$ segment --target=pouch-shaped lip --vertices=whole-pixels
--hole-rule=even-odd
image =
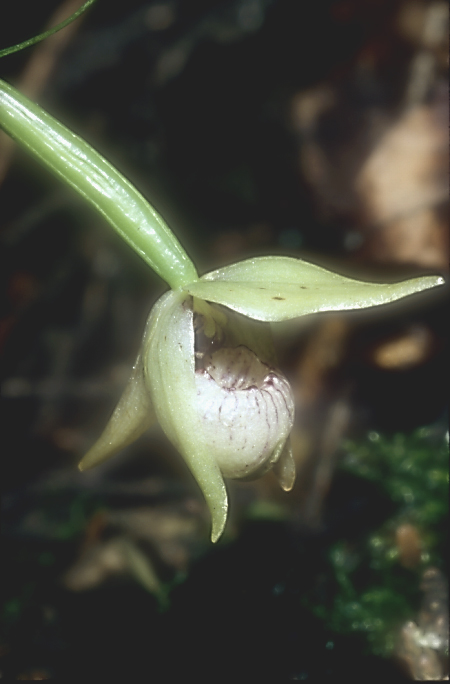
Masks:
[[[241,345],[237,347],[223,347],[205,358],[205,368],[196,370],[197,403],[205,439],[212,450],[224,477],[252,479],[262,475],[273,466],[292,429],[294,417],[294,399],[288,381],[280,372],[264,363],[247,346]]]

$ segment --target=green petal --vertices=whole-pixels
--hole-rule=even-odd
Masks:
[[[295,463],[292,452],[291,441],[289,437],[284,446],[280,457],[273,467],[273,471],[281,487],[285,491],[291,491],[295,483],[296,473]]]
[[[440,276],[426,276],[395,283],[384,284],[359,281],[343,276],[302,260],[285,257],[261,257],[243,261],[207,274],[197,281],[185,286],[184,290],[197,297],[226,306],[238,312],[258,320],[275,322],[282,321],[317,312],[366,308],[391,302],[406,296],[445,283]]]
[[[84,457],[78,467],[82,471],[99,464],[133,442],[156,421],[156,416],[152,406],[150,395],[145,385],[143,363],[140,355],[139,355],[130,378],[120,399],[114,411],[101,436]]]
[[[149,325],[149,334],[143,349],[145,372],[158,419],[164,431],[183,456],[202,490],[211,512],[212,520],[212,541],[217,541],[223,532],[227,515],[227,495],[223,478],[216,462],[202,436],[202,427],[196,405],[197,393],[195,383],[194,334],[192,309],[184,304],[187,296],[184,291],[171,291],[162,297],[153,309]]]

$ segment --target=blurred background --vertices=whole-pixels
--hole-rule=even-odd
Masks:
[[[448,407],[448,286],[372,311],[310,316],[274,329],[280,365],[292,383],[298,408],[293,443],[298,475],[293,493],[280,492],[271,473],[255,483],[228,482],[232,513],[224,537],[214,548],[209,541],[210,515],[186,465],[156,427],[108,463],[81,475],[76,464],[102,430],[127,380],[150,308],[166,287],[83,203],[0,133],[0,421],[2,490],[0,676],[11,679],[173,677],[293,680],[348,678],[369,680],[448,679],[447,557]],[[87,139],[133,181],[163,215],[202,272],[254,255],[281,254],[307,259],[351,276],[383,281],[448,272],[448,13],[442,0],[142,0],[112,3],[100,0],[83,18],[38,46],[0,60],[0,75]],[[0,24],[0,49],[26,39],[75,12],[81,0],[16,0]]]

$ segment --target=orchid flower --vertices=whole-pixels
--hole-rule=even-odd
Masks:
[[[228,504],[224,478],[247,479],[260,476],[272,468],[284,491],[294,485],[295,471],[289,436],[294,420],[294,399],[288,381],[277,366],[270,324],[318,312],[367,308],[387,303],[444,283],[440,276],[426,276],[389,284],[365,282],[346,277],[300,259],[276,256],[253,258],[213,271],[199,278],[192,262],[163,219],[122,175],[86,142],[6,83],[0,81],[0,126],[52,171],[84,197],[171,287],[152,308],[145,329],[139,353],[128,383],[103,433],[79,464],[81,470],[95,466],[134,441],[156,421],[185,459],[206,499],[212,518],[212,540],[216,542],[225,528]]]

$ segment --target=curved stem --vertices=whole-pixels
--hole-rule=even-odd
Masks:
[[[128,180],[86,142],[10,85],[0,79],[0,126],[50,170],[84,197],[110,224],[129,245],[174,289],[188,284],[198,279],[194,265],[164,220]]]
[[[69,25],[88,9],[96,0],[86,0],[80,8],[69,17],[55,26],[37,35],[18,44],[0,50],[0,58],[7,55],[14,53],[38,43]]]

